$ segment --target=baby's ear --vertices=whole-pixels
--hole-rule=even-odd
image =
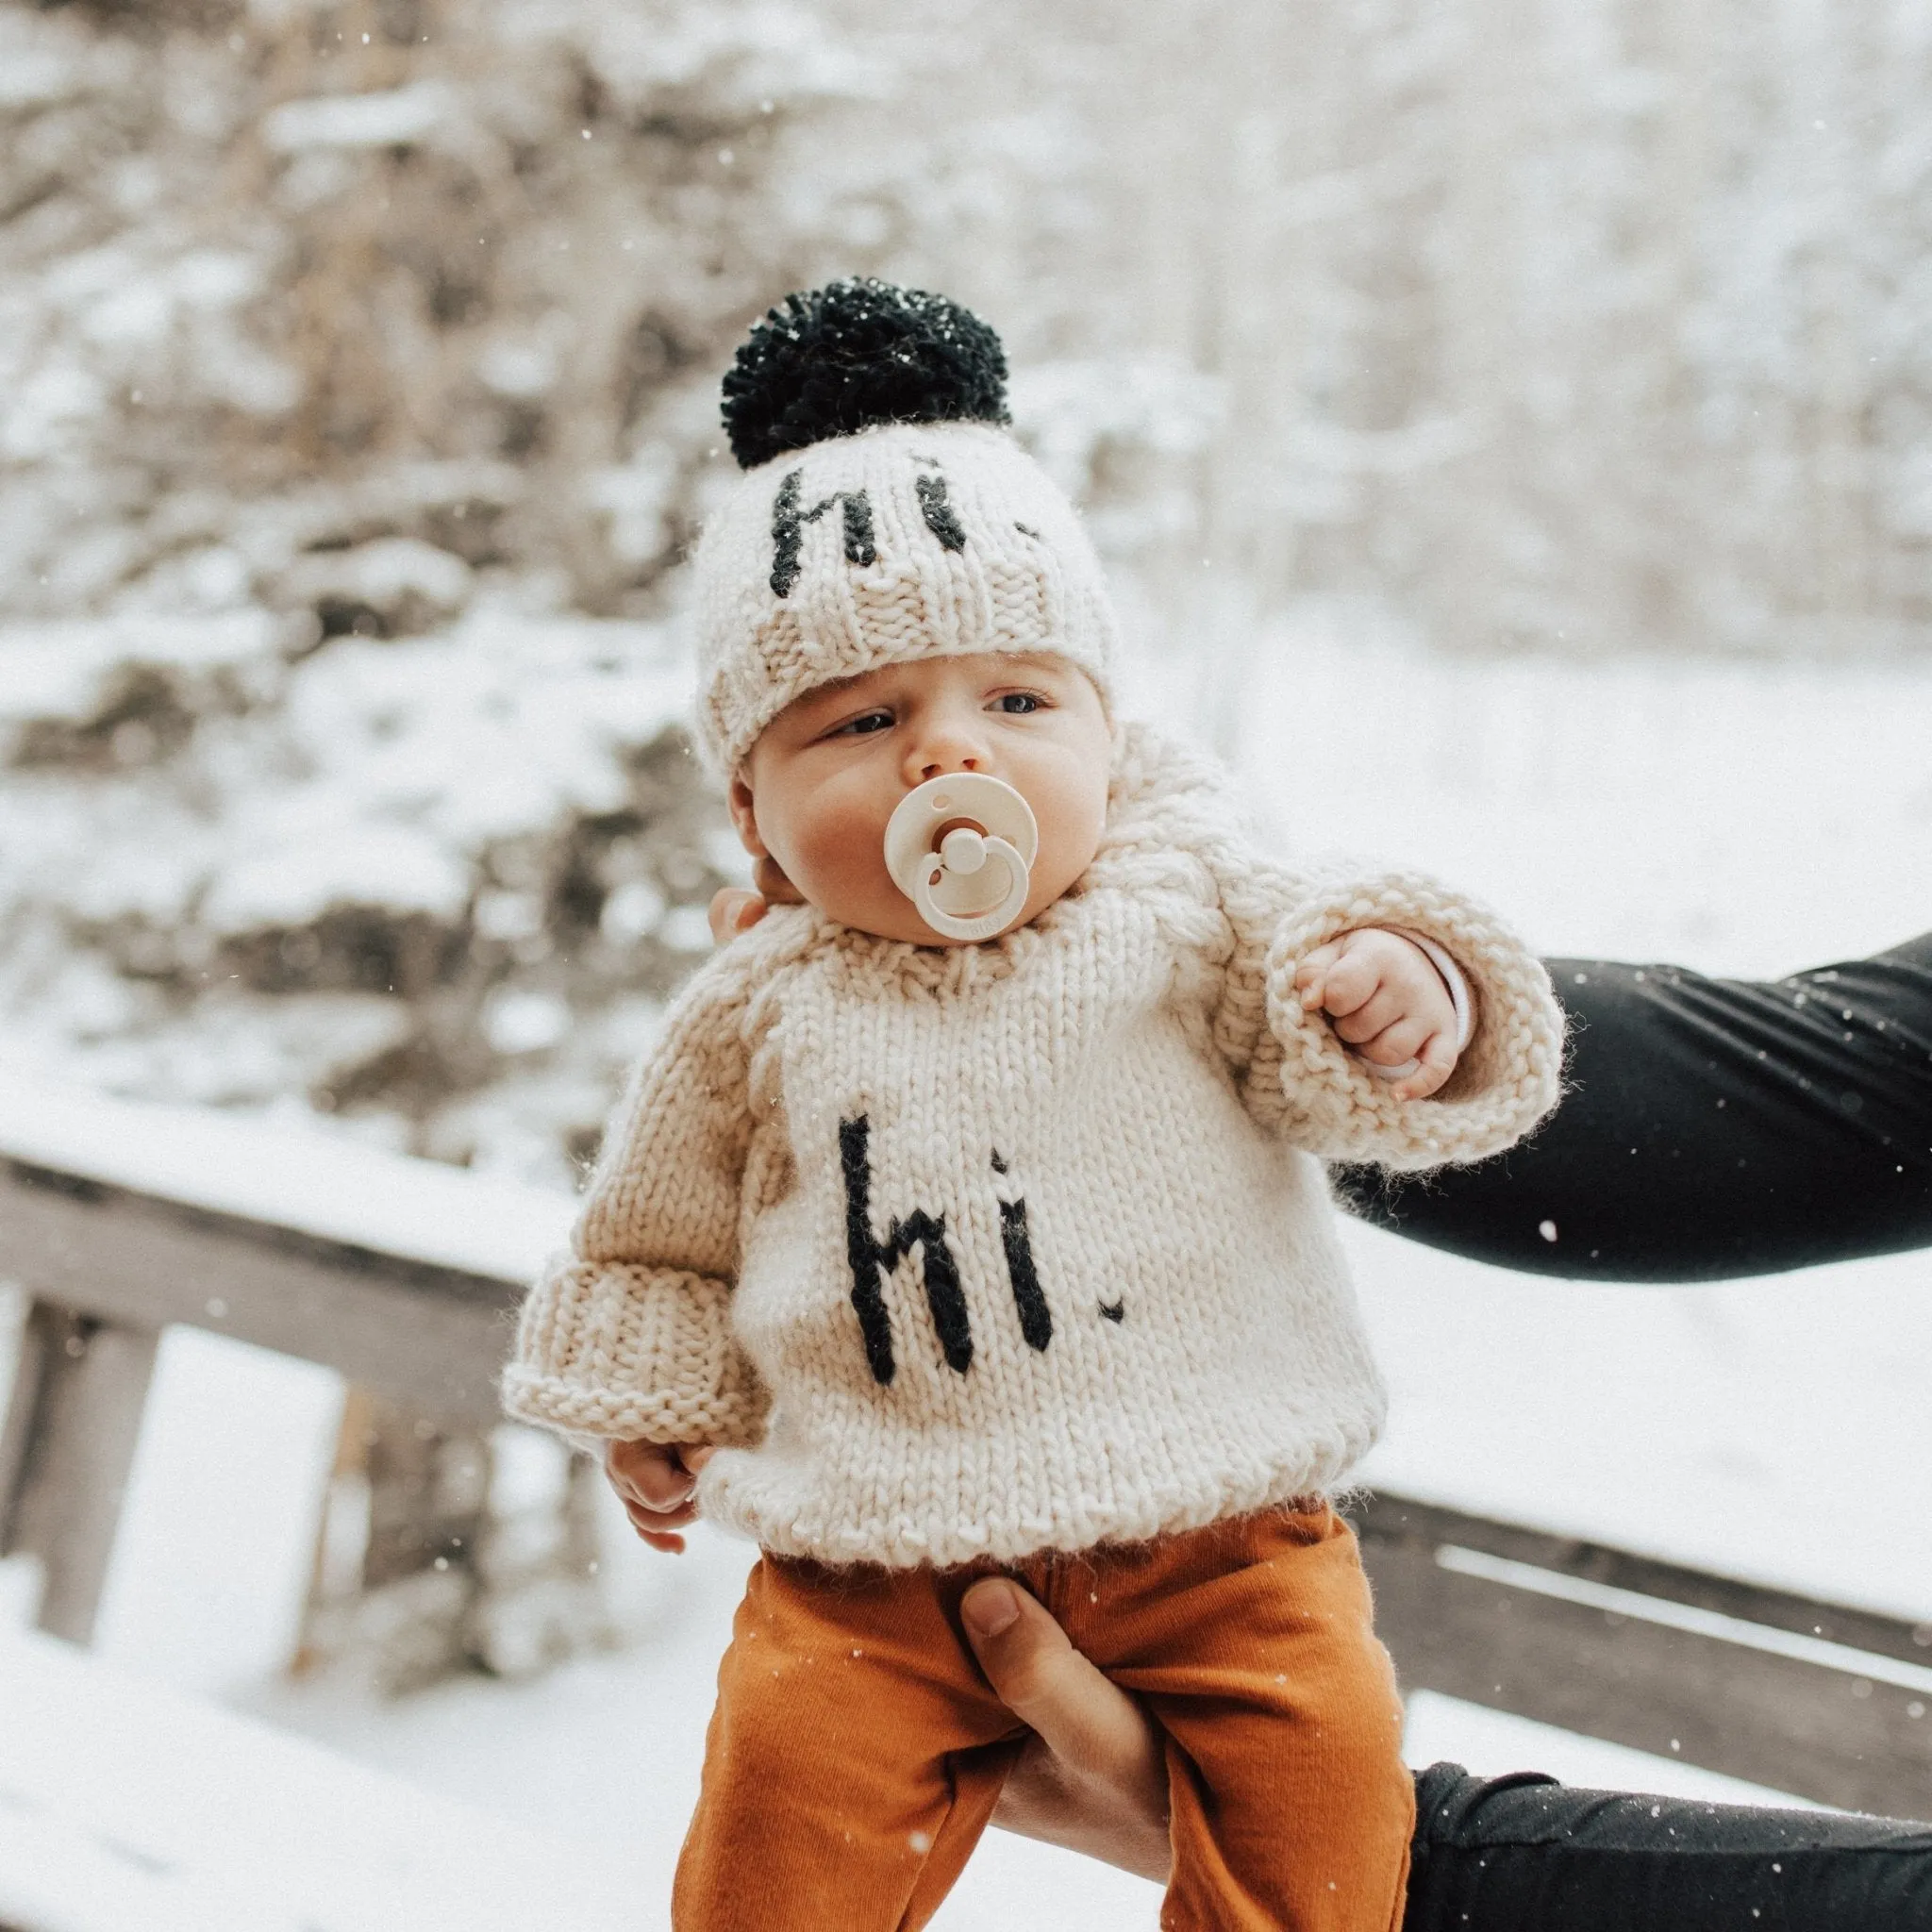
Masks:
[[[753,792],[741,766],[731,774],[727,789],[727,806],[734,827],[745,851],[756,860],[769,860],[769,851],[759,834],[756,820]]]

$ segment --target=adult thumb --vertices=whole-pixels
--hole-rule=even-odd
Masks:
[[[760,920],[767,909],[767,903],[759,893],[743,888],[720,888],[713,896],[708,915],[714,942],[722,945]]]
[[[1164,1802],[1166,1790],[1163,1757],[1156,1728],[1138,1705],[1075,1649],[1059,1625],[1034,1597],[1007,1578],[993,1576],[974,1585],[961,1600],[961,1624],[983,1671],[1000,1699],[1037,1734],[1065,1769],[1110,1787],[1133,1803]]]

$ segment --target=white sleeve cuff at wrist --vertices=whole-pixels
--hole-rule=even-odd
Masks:
[[[1437,941],[1424,933],[1405,928],[1394,928],[1424,951],[1439,973],[1451,998],[1457,1025],[1455,1047],[1458,1055],[1467,1049],[1474,1030],[1474,1000],[1467,979],[1452,955]]]

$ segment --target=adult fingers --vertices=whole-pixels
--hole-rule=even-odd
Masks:
[[[1053,1780],[1062,1810],[1072,1790],[1089,1814],[1090,1841],[1117,1848],[1101,1854],[1126,1863],[1119,1852],[1127,1847],[1131,1870],[1154,1865],[1148,1875],[1164,1876],[1168,1866],[1166,1767],[1159,1731],[1143,1710],[1076,1650],[1042,1605],[1007,1578],[992,1577],[974,1585],[962,1599],[961,1615],[967,1637],[996,1695],[1038,1734],[1053,1760]]]
[[[708,909],[708,919],[714,942],[721,945],[756,924],[763,917],[768,906],[760,894],[747,888],[722,888],[714,894]]]

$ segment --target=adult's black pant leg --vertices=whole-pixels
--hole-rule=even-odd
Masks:
[[[1404,1932],[1932,1932],[1932,1825],[1857,1816],[1753,1808],[1571,1789],[1532,1774],[1481,1781],[1456,1765],[1439,1764],[1418,1774],[1418,1821]]]

